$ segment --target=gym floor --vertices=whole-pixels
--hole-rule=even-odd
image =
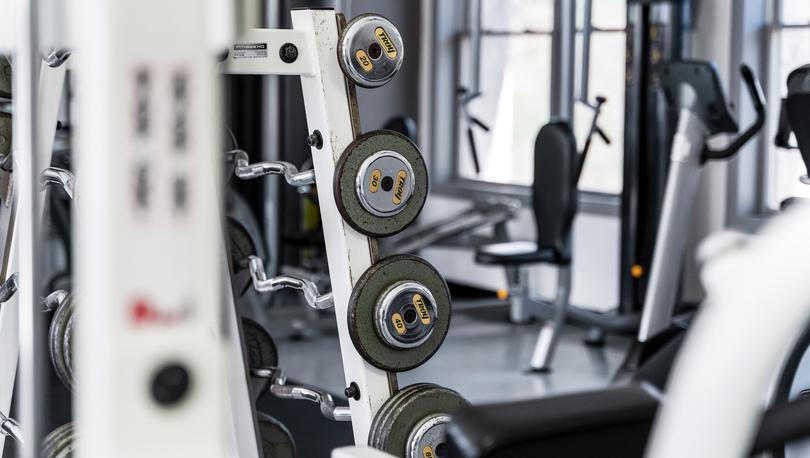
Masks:
[[[530,373],[526,370],[539,329],[539,324],[515,325],[506,321],[506,306],[466,308],[463,301],[454,301],[456,308],[448,337],[435,356],[421,367],[399,375],[400,386],[418,382],[434,382],[456,390],[473,403],[477,404],[544,397],[553,394],[598,388],[606,386],[622,361],[630,340],[611,336],[604,347],[592,348],[583,344],[584,330],[577,328],[567,328],[562,336],[553,371],[547,374]],[[342,393],[345,387],[333,315],[325,315],[317,320],[306,320],[306,312],[302,306],[276,306],[261,320],[277,341],[281,364],[290,379],[322,387],[333,393]],[[304,323],[305,331],[291,334],[288,322]],[[287,329],[278,327],[283,322]]]
[[[507,322],[507,306],[467,307],[463,300],[454,300],[455,309],[448,337],[435,356],[421,367],[399,375],[400,387],[419,382],[433,382],[457,391],[472,403],[481,404],[542,397],[558,393],[587,390],[607,386],[621,362],[631,340],[610,336],[603,348],[589,348],[581,342],[586,332],[570,326],[562,336],[553,372],[546,374],[531,373],[526,370],[539,329],[539,324],[515,325]],[[343,394],[345,386],[334,319],[332,312],[317,313],[298,305],[281,302],[254,317],[271,332],[278,347],[280,366],[284,368],[290,382],[318,386],[332,393],[339,404],[347,403]],[[313,457],[328,456],[331,448],[353,444],[350,424],[325,420],[313,404],[310,409],[302,408],[300,401],[279,400],[265,394],[257,407],[279,420],[289,428],[297,445],[299,456]]]

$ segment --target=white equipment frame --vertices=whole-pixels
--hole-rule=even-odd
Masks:
[[[221,244],[219,197],[218,89],[214,72],[209,71],[211,56],[227,25],[206,37],[215,22],[195,0],[174,0],[171,11],[184,11],[183,32],[163,1],[147,0],[109,3],[103,0],[84,0],[71,11],[70,28],[78,59],[77,98],[78,114],[76,160],[81,204],[77,205],[77,293],[82,309],[78,335],[76,420],[81,430],[77,452],[84,456],[258,456],[253,409],[247,391],[247,378],[238,338],[236,314],[222,313],[223,306],[233,311],[232,297],[224,292]],[[356,352],[347,328],[347,305],[354,283],[377,258],[376,241],[353,230],[343,221],[331,193],[335,162],[359,132],[354,87],[345,78],[337,60],[336,47],[343,18],[330,9],[293,10],[293,30],[251,30],[244,41],[265,40],[271,44],[263,61],[228,59],[226,73],[300,75],[310,131],[319,132],[324,143],[312,149],[315,173],[321,195],[321,216],[327,228],[325,235],[346,383],[358,386],[359,398],[349,400],[356,444],[365,444],[375,413],[397,388],[396,376],[371,366]],[[25,199],[40,187],[35,171],[44,158],[34,157],[21,166],[23,198],[19,232],[23,237],[20,253],[31,260],[21,267],[21,304],[35,305],[34,284],[38,204]],[[191,371],[193,387],[186,399],[169,414],[155,404],[147,389],[157,366],[179,360]],[[44,119],[35,90],[21,83],[23,113],[15,139],[22,150],[49,151],[53,141],[39,134]],[[170,146],[172,111],[171,79],[181,73],[186,77],[188,100],[195,106],[186,108],[188,137],[194,146],[182,156]],[[151,192],[177,196],[177,176],[188,177],[184,223],[173,220],[172,199],[156,200],[137,211],[139,169],[143,164],[150,167]],[[34,446],[47,431],[38,431],[40,409],[32,391],[22,396],[21,412]],[[162,326],[136,327],[133,323],[135,297],[147,297],[150,315],[158,321],[170,316]],[[139,138],[135,127],[140,96],[148,98],[149,119],[158,133]],[[16,42],[28,43],[28,54],[34,55],[36,20],[29,22]],[[280,60],[277,45],[296,44],[299,58],[291,65]],[[36,364],[23,357],[22,371],[28,383],[36,379]],[[136,71],[146,69],[156,88],[138,87]],[[21,329],[33,329],[33,307],[21,319]],[[28,353],[39,349],[33,336],[20,348]],[[33,73],[22,70],[16,81],[33,81]],[[0,384],[0,403],[11,393]],[[151,220],[141,213],[150,207],[156,216]],[[32,11],[22,11],[20,17],[33,17]],[[34,456],[36,448],[28,446],[29,456]],[[228,383],[230,398],[222,396]],[[149,156],[147,151],[168,152]]]
[[[349,399],[355,444],[366,444],[371,424],[378,410],[397,388],[396,376],[375,367],[365,361],[355,348],[351,340],[347,323],[348,303],[355,282],[377,260],[376,241],[357,232],[345,223],[337,207],[333,193],[333,179],[336,162],[346,148],[360,132],[357,118],[354,87],[345,77],[338,61],[337,45],[343,18],[331,9],[301,9],[292,11],[293,30],[253,29],[240,38],[240,43],[266,45],[265,52],[250,53],[249,57],[231,52],[222,69],[223,73],[254,75],[299,75],[301,79],[308,126],[311,133],[319,132],[322,143],[321,147],[312,146],[313,165],[318,186],[321,219],[325,228],[324,234],[343,366],[346,385],[357,384],[360,399]],[[297,60],[286,64],[280,57],[279,50],[286,42],[295,45],[298,51]]]
[[[810,224],[810,206],[802,203],[776,219],[742,249],[732,244],[711,260],[703,270],[702,276],[707,292],[707,301],[691,328],[669,382],[669,392],[653,430],[648,456],[655,458],[711,456],[719,458],[747,456],[774,381],[789,353],[799,340],[810,317],[810,283],[806,281],[810,272],[810,240],[807,235]]]
[[[139,0],[116,1],[84,0],[71,8],[70,30],[74,37],[77,62],[77,140],[74,152],[78,180],[76,214],[76,256],[77,337],[75,421],[79,430],[77,452],[81,456],[140,456],[163,457],[190,456],[257,456],[254,429],[252,454],[239,450],[231,428],[239,422],[228,416],[226,386],[229,371],[226,336],[235,329],[222,308],[229,306],[229,292],[225,292],[221,201],[221,133],[219,80],[214,67],[216,52],[232,40],[228,16],[214,14],[222,2]],[[178,403],[171,405],[158,403],[152,389],[162,368],[176,364],[187,370],[190,383]]]

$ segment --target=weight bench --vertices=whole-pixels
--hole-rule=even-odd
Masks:
[[[622,387],[582,393],[564,395],[536,400],[467,408],[454,414],[447,438],[448,458],[518,458],[533,456],[561,458],[604,457],[643,458],[656,415],[662,399],[658,391],[648,384],[636,384]],[[810,397],[806,397],[770,409],[765,412],[751,450],[752,455],[759,454],[810,434],[810,424],[806,420],[810,415]]]

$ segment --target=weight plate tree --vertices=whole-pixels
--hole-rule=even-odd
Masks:
[[[394,77],[401,67],[404,55],[404,50],[401,35],[393,24],[384,17],[373,14],[364,14],[356,17],[348,23],[342,33],[338,50],[338,60],[345,75],[356,85],[369,88],[374,88],[384,85]]]
[[[396,255],[381,260],[368,269],[357,282],[350,297],[348,311],[348,325],[351,338],[358,352],[371,364],[386,371],[399,372],[415,368],[427,361],[438,349],[446,337],[450,325],[451,307],[449,290],[442,276],[428,263],[413,255]]]
[[[425,203],[428,193],[428,175],[426,166],[418,147],[407,137],[393,131],[379,130],[361,135],[352,142],[342,154],[335,168],[334,191],[337,206],[344,220],[358,232],[371,237],[387,237],[402,231],[418,217]]]
[[[419,383],[404,388],[386,402],[377,413],[371,427],[368,443],[371,446],[396,456],[408,458],[417,458],[445,456],[445,433],[453,412],[468,405],[467,401],[454,391],[437,385],[426,383]]]

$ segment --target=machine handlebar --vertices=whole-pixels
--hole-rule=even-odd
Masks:
[[[703,155],[704,160],[715,160],[728,158],[735,154],[739,149],[761,130],[765,122],[766,113],[764,93],[758,80],[749,66],[744,63],[739,69],[746,87],[754,105],[756,113],[756,118],[753,124],[749,127],[724,149],[718,150],[713,150],[707,146],[704,150]]]

